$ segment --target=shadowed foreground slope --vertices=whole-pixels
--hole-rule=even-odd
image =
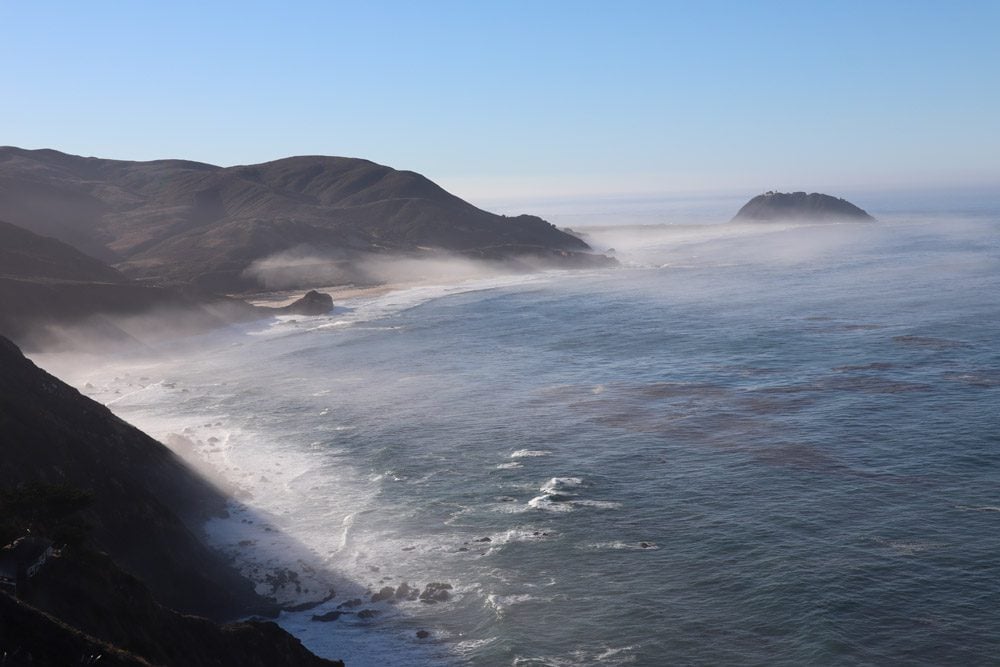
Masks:
[[[44,512],[28,503],[25,516],[13,516],[11,497],[44,497],[44,489],[71,489],[91,500],[76,513],[85,536],[71,542],[61,555],[50,560],[20,593],[25,603],[56,618],[58,623],[0,592],[0,627],[25,629],[0,631],[0,656],[3,651],[52,649],[47,659],[32,664],[65,664],[58,655],[95,646],[93,637],[129,652],[116,655],[114,664],[135,664],[128,654],[135,654],[157,665],[328,665],[271,622],[219,626],[207,619],[183,615],[174,610],[220,619],[271,609],[220,555],[204,546],[197,535],[199,522],[225,510],[226,497],[186,467],[171,451],[27,360],[12,342],[0,336],[0,488],[5,503],[0,529],[4,541],[30,530],[34,535],[54,538],[59,532]]]

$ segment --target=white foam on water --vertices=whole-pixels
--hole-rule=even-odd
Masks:
[[[576,477],[552,477],[539,490],[548,493],[554,493],[561,492],[568,488],[573,488],[578,487],[583,484],[583,480]]]
[[[584,499],[570,501],[576,505],[580,506],[604,509],[617,509],[623,507],[622,503],[615,501],[607,501]]]
[[[592,543],[580,546],[581,549],[596,550],[625,550],[648,551],[658,551],[660,547],[654,542],[648,541],[638,542],[610,541],[604,542]]]
[[[500,549],[509,544],[525,542],[536,542],[557,537],[556,532],[533,526],[522,526],[489,535],[489,542],[483,542],[481,538],[476,538],[469,542],[469,546],[487,547],[487,554]]]
[[[315,653],[333,659],[341,659],[352,667],[411,667],[415,665],[446,665],[455,663],[454,646],[437,640],[443,633],[432,626],[415,626],[431,633],[430,638],[422,640],[416,637],[416,631],[413,627],[397,628],[380,620],[378,615],[369,622],[346,614],[332,622],[313,621],[312,616],[322,614],[321,608],[302,612],[283,612],[277,620],[279,625],[302,641],[304,645]]]
[[[555,501],[548,495],[542,495],[531,499],[528,503],[528,507],[535,509],[554,512],[569,512],[574,510],[572,503],[561,501]]]
[[[614,501],[606,501],[581,498],[576,490],[584,485],[584,481],[577,477],[552,477],[538,489],[544,494],[533,498],[527,504],[529,508],[555,512],[568,512],[580,507],[588,507],[602,509],[616,509],[622,507],[621,503]]]
[[[612,647],[604,646],[593,648],[575,650],[568,656],[516,656],[511,663],[514,667],[537,667],[541,666],[552,667],[575,667],[579,665],[605,664],[610,665],[625,665],[635,663],[637,658],[634,652],[640,647],[632,645],[620,647]]]
[[[955,505],[954,507],[962,511],[994,512],[1000,512],[1000,506],[973,506]]]
[[[484,602],[485,606],[494,614],[497,619],[502,619],[514,606],[533,602],[544,603],[553,601],[553,597],[541,597],[526,593],[508,594],[503,595],[495,594],[489,594]]]
[[[455,651],[460,655],[465,656],[469,656],[482,648],[490,645],[497,641],[499,637],[493,636],[488,638],[462,640],[454,644]]]
[[[551,455],[551,452],[546,450],[542,450],[520,449],[510,454],[510,458],[540,457]]]

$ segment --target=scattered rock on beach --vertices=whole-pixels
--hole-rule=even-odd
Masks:
[[[363,601],[359,598],[355,598],[344,602],[338,605],[338,609],[343,608],[354,608],[362,605]]]
[[[418,630],[416,633],[416,637],[419,639],[423,639],[427,638],[431,635],[428,631],[424,630]]]

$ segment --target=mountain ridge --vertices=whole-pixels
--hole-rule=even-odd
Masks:
[[[613,261],[590,253],[588,244],[535,216],[504,217],[475,207],[416,172],[391,168],[365,159],[327,156],[295,156],[257,164],[226,167],[181,160],[128,161],[76,156],[49,149],[29,150],[4,146],[0,150],[0,219],[63,241],[99,259],[109,262],[133,279],[194,284],[218,291],[241,292],[259,287],[243,273],[252,262],[301,245],[330,254],[418,252],[426,248],[468,256],[501,259],[531,257],[545,261],[588,264]]]

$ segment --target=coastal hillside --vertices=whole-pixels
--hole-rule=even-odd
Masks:
[[[171,451],[33,364],[7,339],[0,339],[0,453],[0,547],[21,538],[58,548],[40,561],[26,562],[34,571],[24,576],[19,564],[15,589],[10,563],[16,548],[6,546],[0,557],[0,654],[33,664],[71,664],[62,660],[71,653],[94,656],[109,650],[112,664],[220,665],[336,665],[317,658],[272,622],[252,622],[221,626],[211,622],[272,609],[222,557],[199,541],[197,526],[208,517],[225,512],[226,496],[186,467]]]
[[[118,284],[127,282],[127,278],[118,271],[69,245],[52,238],[42,236],[0,220],[0,277],[57,281],[69,281]]]
[[[260,288],[244,271],[255,261],[289,249],[307,248],[338,259],[362,253],[446,251],[484,259],[530,258],[565,264],[597,262],[585,242],[534,216],[505,217],[484,211],[451,194],[418,173],[393,169],[363,159],[316,156],[293,157],[255,165],[227,167],[180,160],[136,162],[73,156],[54,151],[0,147],[0,218],[39,234],[54,237],[120,269],[131,278],[193,284],[219,291],[235,292]]]
[[[269,314],[238,300],[213,295],[197,288],[153,285],[131,280],[115,269],[58,240],[42,236],[0,220],[0,333],[26,348],[57,347],[81,348],[90,345],[136,342],[135,337],[190,333]]]
[[[799,192],[783,193],[771,191],[757,196],[746,203],[736,214],[731,222],[775,222],[792,220],[814,222],[842,222],[847,221],[870,222],[875,220],[866,211],[843,199],[824,194]]]

